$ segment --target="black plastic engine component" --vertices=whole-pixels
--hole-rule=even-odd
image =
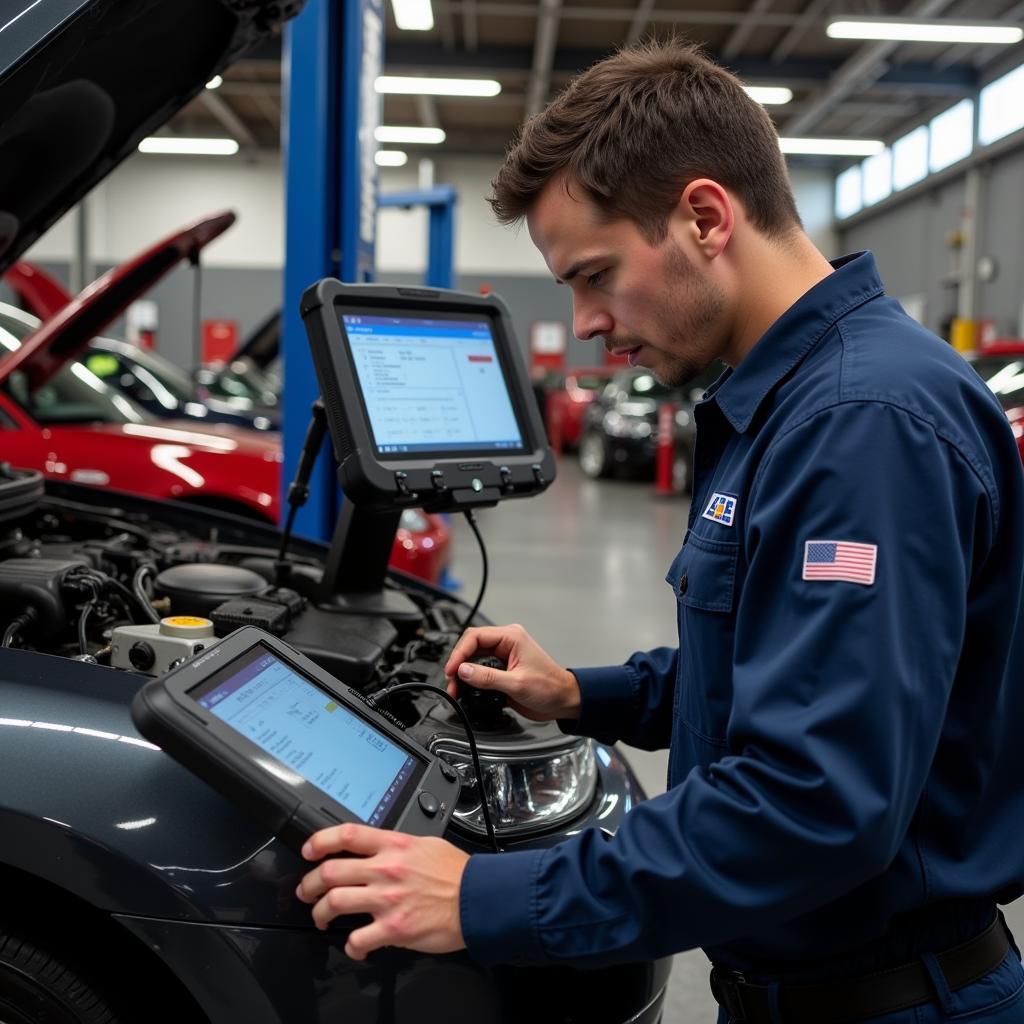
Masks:
[[[505,693],[495,690],[482,690],[460,681],[459,686],[459,700],[473,726],[487,729],[499,728],[505,720],[504,710],[507,704],[507,697]],[[503,671],[507,670],[507,665],[502,659],[492,656],[484,655],[467,659],[470,663]]]
[[[0,463],[0,523],[17,520],[33,510],[42,498],[44,493],[43,473],[33,470],[14,469],[7,463]]]
[[[259,599],[232,599],[211,610],[210,617],[214,624],[216,635],[221,638],[241,626],[256,626],[276,636],[282,637],[287,629],[290,619],[287,606]]]
[[[359,687],[364,686],[372,679],[375,668],[399,636],[395,628],[386,618],[345,615],[309,608],[296,621],[286,635],[287,642],[348,685]]]
[[[267,588],[266,581],[258,574],[250,570],[235,566],[214,564],[181,564],[160,572],[153,583],[155,592],[170,599],[173,614],[208,617],[213,610],[225,602],[237,598],[252,598]]]
[[[35,634],[48,637],[59,632],[67,626],[68,617],[61,591],[65,580],[72,571],[87,568],[84,561],[30,558],[15,558],[0,562],[0,617],[6,620],[25,612],[27,608],[33,608],[36,614],[32,629]]]

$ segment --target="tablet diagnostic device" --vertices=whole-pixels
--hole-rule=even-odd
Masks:
[[[456,510],[494,504],[501,499],[539,494],[554,479],[555,465],[506,308],[499,298],[434,289],[345,284],[325,278],[304,293],[301,308],[338,461],[340,482],[347,497],[364,508],[386,509],[413,503],[430,511]]]
[[[344,822],[354,822],[421,835],[443,834],[461,788],[455,771],[410,739],[393,719],[281,641],[256,628],[247,627],[234,632],[176,670],[145,685],[132,700],[132,715],[139,732],[232,800],[298,852],[312,832]]]

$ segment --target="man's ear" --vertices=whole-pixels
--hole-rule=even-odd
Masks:
[[[725,188],[711,179],[701,178],[690,182],[681,194],[676,213],[683,221],[693,243],[710,259],[714,259],[723,251],[732,235],[735,225],[735,211],[732,201]]]

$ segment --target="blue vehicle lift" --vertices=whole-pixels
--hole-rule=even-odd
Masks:
[[[286,91],[285,165],[286,173],[286,231],[282,344],[286,381],[283,397],[283,452],[281,506],[298,464],[313,402],[320,396],[305,332],[298,310],[302,293],[312,282],[329,275],[348,282],[367,282],[374,278],[376,213],[378,205],[404,208],[425,205],[429,212],[428,287],[452,287],[455,190],[448,185],[378,198],[373,131],[379,123],[381,102],[373,87],[383,63],[384,17],[383,0],[308,0],[303,12],[286,26],[284,79]],[[323,452],[310,479],[308,501],[296,516],[295,533],[313,538],[330,539],[341,501],[332,453]]]

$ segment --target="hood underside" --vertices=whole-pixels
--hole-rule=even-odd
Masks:
[[[13,263],[32,243],[150,135],[204,88],[206,82],[300,10],[305,0],[18,0],[5,6],[0,25],[0,273]]]

